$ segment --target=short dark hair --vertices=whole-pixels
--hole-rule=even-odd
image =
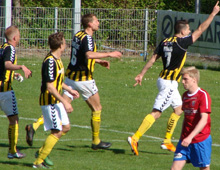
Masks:
[[[51,50],[55,50],[59,48],[61,45],[62,43],[63,45],[63,40],[64,36],[63,32],[56,32],[58,33],[51,34],[48,38],[48,43],[50,47]]]
[[[82,16],[81,22],[83,26],[84,30],[85,29],[88,27],[88,23],[93,21],[93,17],[96,15],[93,14],[86,14]]]
[[[180,33],[182,29],[186,28],[186,25],[190,24],[188,22],[188,20],[177,20],[174,27],[174,32],[175,34],[179,34]]]

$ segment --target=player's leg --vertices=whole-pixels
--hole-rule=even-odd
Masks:
[[[136,155],[139,155],[138,150],[138,142],[141,137],[147,132],[154,123],[156,119],[157,119],[161,116],[161,112],[155,109],[153,109],[152,112],[145,117],[138,129],[132,137],[128,137],[128,143],[130,144],[132,152]]]
[[[17,149],[18,133],[18,112],[16,99],[13,89],[12,91],[2,92],[0,94],[0,98],[1,98],[5,99],[0,102],[0,106],[3,111],[6,115],[9,121],[8,133],[9,143],[9,148],[8,157],[9,159],[18,158],[24,158],[26,155],[22,153]]]
[[[165,137],[162,143],[161,144],[161,149],[166,149],[170,151],[175,152],[176,148],[173,144],[171,140],[173,133],[176,127],[178,121],[182,112],[183,112],[181,108],[182,108],[182,100],[178,90],[176,85],[176,87],[173,88],[173,90],[172,94],[170,98],[172,101],[171,105],[173,108],[174,112],[171,114],[169,119],[168,119],[166,131]]]
[[[173,163],[171,167],[171,170],[182,170],[183,168],[186,163],[186,162],[190,161],[190,147],[184,147],[181,145],[182,141],[180,139],[179,142],[178,142],[176,150],[174,154]]]
[[[182,161],[173,161],[173,163],[171,167],[171,170],[182,170],[184,166],[186,163],[186,161],[184,160],[180,160]]]
[[[26,125],[25,129],[26,131],[26,141],[29,146],[32,146],[33,144],[33,138],[35,133],[41,124],[42,126],[44,122],[43,115],[41,115],[37,120],[37,121],[32,124]]]
[[[58,142],[60,136],[61,138],[62,134],[62,131],[56,130],[51,130],[51,134],[48,136],[43,145],[40,149],[38,153],[38,156],[36,160],[34,161],[33,166],[35,168],[42,167],[46,167],[48,166],[44,163],[46,158],[47,158],[50,153],[57,142]]]
[[[106,149],[110,147],[111,145],[112,144],[108,142],[104,142],[100,140],[100,135],[99,137],[100,132],[101,114],[102,107],[100,101],[99,93],[97,91],[97,93],[89,97],[86,101],[86,102],[92,111],[91,119],[92,135],[92,149],[96,150],[97,149]]]
[[[46,166],[45,163],[49,165],[46,160],[48,157],[53,148],[58,141],[63,135],[63,132],[66,133],[70,130],[69,118],[62,103],[58,103],[58,104],[43,106],[41,106],[45,122],[44,123],[45,130],[51,130],[51,134],[48,136],[43,145],[39,150],[38,152],[38,156],[34,163],[33,167],[39,168],[38,167]]]
[[[17,149],[18,133],[18,115],[13,115],[15,116],[8,116],[9,122],[8,134],[9,142],[9,149],[8,158],[11,159],[16,158],[21,159],[19,158],[24,158],[26,155],[22,153]]]
[[[164,140],[161,145],[162,150],[163,149],[166,149],[170,151],[175,152],[176,148],[172,143],[171,139],[174,131],[176,127],[178,121],[180,117],[181,116],[175,113],[182,112],[181,110],[181,106],[177,108],[176,108],[175,112],[171,114],[170,118],[168,119],[166,132]],[[176,111],[178,109],[181,111]]]

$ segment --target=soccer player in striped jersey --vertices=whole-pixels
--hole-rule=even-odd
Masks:
[[[170,117],[167,124],[167,129],[164,141],[162,142],[161,147],[162,149],[166,149],[170,151],[175,152],[176,148],[171,142],[171,138],[175,128],[178,120],[182,112],[182,102],[181,97],[178,90],[178,83],[181,78],[180,72],[186,60],[187,48],[194,43],[207,28],[208,28],[215,16],[219,11],[219,7],[217,2],[208,18],[190,35],[190,28],[188,22],[185,20],[181,20],[176,22],[174,27],[175,33],[174,37],[167,38],[160,42],[159,46],[156,49],[152,57],[146,64],[142,70],[141,73],[136,76],[134,86],[141,84],[143,77],[150,67],[151,68],[155,61],[161,57],[163,62],[163,69],[160,73],[159,77],[157,81],[157,85],[159,92],[157,96],[151,113],[146,116],[136,132],[132,137],[128,137],[128,142],[130,145],[132,152],[136,155],[138,155],[138,142],[142,135],[152,126],[156,119],[157,119],[161,116],[162,112],[170,106],[173,108],[173,112]]]
[[[203,89],[198,86],[199,81],[200,77],[199,71],[194,67],[189,67],[182,69],[181,73],[182,77],[182,82],[184,87],[187,91],[183,94],[182,98],[183,102],[182,109],[184,112],[184,119],[182,127],[182,131],[180,139],[177,145],[171,170],[181,170],[187,162],[192,163],[194,167],[199,167],[200,170],[210,170],[211,156],[212,139],[210,133],[211,129],[211,120],[210,116],[211,112],[211,99],[208,93]]]
[[[19,159],[25,157],[25,154],[21,153],[17,148],[18,134],[18,111],[16,99],[14,91],[12,87],[12,83],[15,75],[14,71],[17,70],[21,70],[25,73],[25,78],[29,78],[31,75],[31,70],[29,70],[26,66],[22,65],[17,65],[17,57],[16,53],[15,48],[19,43],[20,38],[20,34],[19,29],[15,26],[9,26],[5,31],[5,37],[7,41],[7,42],[3,44],[0,48],[0,109],[4,111],[4,112],[8,118],[9,122],[8,134],[9,142],[9,147],[8,158],[10,159],[17,158]]]
[[[99,26],[99,22],[97,18],[94,14],[87,14],[82,17],[81,22],[83,26],[84,30],[77,32],[73,38],[72,42],[71,51],[71,57],[70,62],[66,71],[66,78],[65,83],[73,89],[77,90],[82,96],[90,108],[92,112],[91,117],[92,137],[92,149],[96,150],[97,149],[106,149],[110,147],[112,143],[101,141],[99,135],[100,128],[101,116],[102,107],[100,103],[100,99],[97,86],[93,77],[93,74],[95,63],[97,63],[109,69],[111,64],[105,60],[100,59],[109,57],[116,58],[120,58],[122,54],[118,51],[108,52],[104,53],[95,51],[97,50],[96,45],[92,36],[94,32],[98,30]],[[68,92],[64,91],[64,97],[70,102],[74,99]]]
[[[67,113],[72,113],[73,109],[70,103],[62,97],[61,93],[62,89],[67,90],[72,96],[77,97],[79,96],[78,92],[72,89],[63,82],[64,78],[64,69],[62,61],[61,56],[65,49],[66,44],[63,33],[60,32],[49,35],[48,42],[51,50],[45,58],[44,58],[41,71],[42,78],[40,98],[39,102],[42,110],[44,122],[44,130],[46,131],[51,130],[51,134],[48,136],[43,145],[37,152],[37,157],[33,165],[33,168],[48,168],[46,164],[45,165],[45,160],[50,153],[53,148],[60,138],[64,135],[70,130],[70,126],[69,119]]]
[[[92,36],[94,32],[98,30],[99,26],[99,22],[97,18],[94,14],[87,14],[83,16],[81,21],[84,28],[85,29],[76,33],[72,41],[71,50],[71,55],[70,62],[67,69],[66,73],[67,79],[66,77],[65,83],[73,89],[77,90],[82,96],[90,108],[92,112],[91,124],[92,128],[92,134],[93,138],[92,143],[92,149],[107,149],[112,145],[108,142],[101,141],[99,137],[99,133],[101,117],[101,113],[102,107],[100,103],[99,92],[98,94],[98,89],[93,78],[93,74],[95,63],[97,63],[109,69],[111,64],[105,60],[100,59],[109,57],[116,58],[120,58],[122,54],[118,51],[102,53],[96,51],[96,45],[94,41]],[[42,116],[40,116],[37,121],[33,123],[26,126],[26,140],[29,146],[32,146],[34,134],[40,125],[41,125],[45,122]],[[71,94],[64,90],[63,96],[70,104],[74,98]],[[44,160],[47,161],[52,162],[48,159]]]

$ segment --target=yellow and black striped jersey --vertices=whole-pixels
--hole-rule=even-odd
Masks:
[[[163,65],[163,70],[161,71],[159,76],[164,79],[169,80],[174,80],[179,82],[181,78],[180,72],[185,62],[187,53],[187,49],[192,43],[193,45],[192,36],[188,36],[181,38],[177,37],[173,37],[167,38],[160,42],[159,46],[156,49],[154,53],[157,54],[162,57]]]
[[[96,52],[96,45],[92,37],[89,35],[84,31],[78,31],[80,32],[76,33],[72,41],[71,50],[71,55],[70,62],[66,71],[65,75],[70,79],[76,81],[85,81],[92,80],[93,78],[93,74],[95,62],[95,59],[87,59],[86,54],[86,52],[91,51]]]
[[[5,69],[5,62],[7,61],[11,61],[13,65],[14,64],[17,64],[17,57],[15,51],[15,47],[9,44],[10,43],[5,43],[1,46],[0,47],[0,92],[2,92],[9,91],[13,89],[11,85],[12,85],[13,80],[14,76],[14,71]]]
[[[47,83],[49,82],[53,82],[53,84],[57,91],[61,94],[62,90],[62,85],[64,78],[64,69],[63,64],[61,60],[56,58],[50,53],[44,58],[42,65],[41,72],[42,80],[41,84],[41,88],[40,101],[39,99],[40,105],[46,105],[59,103],[60,101],[57,100],[56,97],[49,93],[49,92],[47,89]]]

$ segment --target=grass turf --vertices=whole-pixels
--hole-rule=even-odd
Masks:
[[[120,170],[124,169],[135,170],[140,170],[144,169],[151,170],[162,170],[169,169],[172,163],[173,153],[166,151],[160,149],[160,144],[165,134],[166,124],[172,110],[171,108],[167,109],[146,134],[141,139],[139,143],[139,156],[135,156],[131,153],[130,148],[126,141],[128,136],[133,134],[139,126],[146,114],[151,111],[157,92],[156,82],[159,73],[162,68],[161,61],[156,62],[154,66],[147,72],[141,86],[133,87],[134,82],[134,77],[139,73],[145,64],[145,62],[124,59],[122,60],[112,59],[110,71],[96,64],[94,75],[99,91],[102,107],[102,113],[101,130],[100,135],[102,140],[112,142],[112,147],[108,150],[101,150],[93,151],[91,148],[91,135],[90,122],[91,112],[87,105],[81,98],[76,100],[72,104],[75,110],[69,116],[71,124],[71,129],[55,146],[50,155],[54,163],[53,169],[78,170]],[[8,145],[7,131],[8,127],[8,121],[1,110],[0,117],[1,121],[0,128],[2,129],[0,135],[0,169],[9,170],[18,170],[31,169],[33,161],[35,160],[34,155],[37,150],[41,147],[49,132],[44,132],[42,126],[39,128],[34,137],[34,143],[32,147],[28,146],[25,141],[25,125],[31,123],[41,115],[41,110],[38,103],[39,97],[41,79],[40,74],[42,59],[37,58],[18,58],[18,64],[24,64],[30,68],[33,72],[33,77],[21,83],[14,81],[13,84],[17,99],[19,112],[19,134],[18,147],[20,151],[26,153],[27,157],[19,160],[15,159],[11,160],[7,159]],[[200,68],[201,76],[200,86],[209,92],[212,99],[212,127],[213,147],[211,169],[216,170],[220,169],[220,164],[218,160],[220,143],[219,132],[219,125],[220,115],[218,114],[219,102],[219,82],[220,72],[216,69],[209,68],[203,69],[202,64],[196,64]],[[182,115],[173,136],[174,144],[176,144],[180,135],[183,117]],[[184,169],[186,170],[195,169],[191,164],[187,164]],[[64,57],[63,62],[66,69],[69,59]],[[180,83],[179,88],[181,94],[185,91]],[[188,61],[188,66],[192,63]]]

